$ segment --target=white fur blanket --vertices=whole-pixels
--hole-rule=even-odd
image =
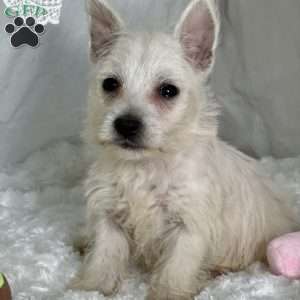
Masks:
[[[80,146],[69,142],[60,142],[33,154],[22,163],[10,168],[0,170],[0,271],[6,274],[10,282],[15,300],[40,300],[44,299],[63,300],[100,300],[105,298],[97,293],[73,292],[64,290],[66,284],[79,267],[80,260],[78,255],[72,250],[72,239],[74,235],[76,226],[83,220],[83,207],[84,203],[80,184],[81,178],[85,171],[85,163],[81,156]],[[300,281],[292,281],[271,275],[264,266],[256,264],[243,272],[220,277],[198,296],[197,300],[289,300],[300,299]],[[268,158],[263,160],[260,164],[273,176],[275,180],[286,185],[299,195],[300,202],[300,158],[288,159],[276,161]],[[146,286],[141,279],[134,279],[124,284],[123,291],[112,299],[144,299]]]

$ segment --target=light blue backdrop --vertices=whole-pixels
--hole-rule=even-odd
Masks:
[[[300,0],[283,0],[220,0],[223,12],[223,34],[212,81],[213,88],[224,107],[220,128],[222,136],[247,152],[257,156],[267,155],[284,156],[296,155],[300,153],[300,36]],[[87,28],[84,1],[80,0],[64,1],[60,25],[47,25],[47,30],[42,38],[40,47],[36,49],[25,47],[14,49],[10,46],[8,36],[4,31],[5,24],[10,20],[2,14],[0,18],[0,164],[22,160],[32,151],[57,139],[79,135],[84,112],[88,76],[87,43]],[[132,28],[172,29],[188,0],[111,0],[113,6],[118,9]],[[0,8],[2,12],[4,6],[1,0]]]

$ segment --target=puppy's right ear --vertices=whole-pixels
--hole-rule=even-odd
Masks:
[[[218,44],[220,27],[220,17],[217,0],[192,0],[182,16],[180,21],[175,30],[175,35],[179,40],[185,53],[186,57],[196,70],[199,70],[205,74],[209,74],[215,59],[215,52]]]
[[[103,0],[88,0],[88,10],[90,17],[90,55],[92,63],[96,63],[100,55],[103,55],[112,45],[117,35],[122,29],[122,22],[119,17],[118,18]]]

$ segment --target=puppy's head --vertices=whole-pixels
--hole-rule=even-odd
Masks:
[[[201,83],[209,74],[213,64],[219,29],[219,18],[214,0],[196,0],[191,3],[183,14],[174,34],[170,35],[159,33],[127,33],[120,18],[102,1],[96,0],[89,0],[90,26],[90,54],[93,65],[92,78],[90,91],[86,135],[89,142],[103,145],[124,158],[139,158],[164,152],[175,151],[192,141],[195,136],[216,136],[216,111],[213,106],[206,98]]]

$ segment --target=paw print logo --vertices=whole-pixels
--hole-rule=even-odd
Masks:
[[[5,30],[8,34],[11,34],[11,45],[16,48],[22,45],[26,44],[32,47],[34,47],[38,46],[39,42],[39,35],[43,34],[45,30],[45,27],[41,24],[36,24],[35,18],[31,17],[26,18],[26,20],[21,17],[16,17],[14,20],[14,24],[10,23],[6,25]]]

